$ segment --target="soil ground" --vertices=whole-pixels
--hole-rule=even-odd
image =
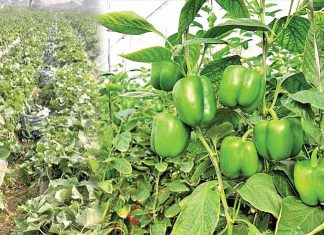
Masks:
[[[4,195],[5,207],[6,208],[4,211],[0,211],[0,235],[7,235],[11,234],[14,230],[15,224],[15,220],[22,215],[17,211],[17,208],[24,199],[31,196],[36,194],[38,190],[29,188],[20,178],[18,174],[15,174],[15,176],[8,176],[7,174],[5,180],[2,186],[2,190]],[[18,165],[13,167],[18,169]],[[9,181],[11,183],[5,183]]]

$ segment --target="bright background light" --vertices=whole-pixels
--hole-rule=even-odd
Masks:
[[[133,11],[145,18],[164,34],[168,36],[176,32],[178,27],[178,20],[181,8],[184,4],[185,0],[110,0],[101,2],[100,12],[103,13],[115,11]],[[103,52],[100,58],[101,69],[108,70],[108,41],[110,41],[110,60],[112,66],[123,63],[127,69],[137,68],[140,66],[148,66],[148,64],[133,62],[122,58],[118,55],[135,51],[152,46],[164,45],[164,40],[152,33],[148,33],[141,35],[132,36],[128,35],[123,35],[119,33],[109,32],[102,28],[103,37],[102,38],[103,42],[102,49]],[[270,9],[280,9],[276,16],[280,17],[288,14],[290,0],[267,0],[266,3],[277,3],[278,6]],[[242,54],[244,55],[257,55],[261,53],[260,49],[255,44],[259,42],[257,36],[254,41],[249,43],[249,49]],[[216,23],[222,22],[221,17],[226,13],[214,0],[213,5],[213,10],[217,17]],[[267,23],[270,23],[272,19],[268,17]],[[204,26],[207,28],[207,21]],[[292,7],[294,11],[296,6]]]

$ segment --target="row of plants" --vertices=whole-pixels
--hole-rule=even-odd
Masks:
[[[70,22],[72,26],[76,31],[81,41],[90,57],[90,59],[95,59],[100,53],[100,37],[98,29],[98,26],[95,21],[95,15],[88,13],[90,14],[81,13],[83,14],[69,14],[68,12],[66,17]]]
[[[51,18],[46,19],[43,14],[36,14],[28,12],[24,12],[19,15],[15,14],[7,18],[12,20],[6,24],[5,29],[16,29],[21,39],[20,43],[10,50],[8,54],[2,58],[0,65],[1,70],[0,79],[1,90],[0,93],[0,154],[0,159],[16,160],[20,155],[23,149],[19,142],[17,134],[21,126],[19,124],[24,108],[25,104],[33,105],[35,97],[35,89],[39,76],[36,69],[44,65],[43,54],[47,38],[47,32],[49,28],[48,22],[51,22]],[[5,10],[4,17],[9,15]]]

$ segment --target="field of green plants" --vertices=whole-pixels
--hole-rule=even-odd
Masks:
[[[214,234],[243,235],[277,234],[281,235],[324,234],[324,0],[291,0],[288,15],[279,18],[280,4],[269,3],[265,0],[186,0],[180,13],[178,32],[165,36],[146,19],[131,11],[112,12],[100,15],[86,13],[37,11],[7,8],[0,10],[0,234],[119,235],[123,234],[138,235],[210,235]],[[122,63],[109,71],[100,72],[94,61],[101,52],[99,27],[125,35],[157,34],[165,40],[165,45],[158,45],[120,55],[129,60],[148,64],[128,71]],[[220,6],[226,13],[223,17],[217,10]]]

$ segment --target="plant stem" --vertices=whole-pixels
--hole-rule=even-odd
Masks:
[[[219,192],[225,215],[227,223],[227,233],[228,235],[232,235],[233,223],[231,216],[229,212],[229,208],[227,203],[223,182],[217,154],[217,150],[215,153],[213,150],[209,145],[203,135],[201,130],[198,126],[195,130],[195,132],[203,145],[206,149],[213,164],[216,172],[218,183],[217,187],[217,191]]]
[[[281,80],[277,80],[276,88],[275,91],[273,100],[271,105],[269,109],[274,109],[274,107],[276,103],[280,90],[281,84],[282,84]]]
[[[160,172],[158,172],[158,174],[156,178],[155,187],[155,195],[153,209],[153,221],[156,222],[156,216],[157,218],[156,212],[157,204],[158,196],[159,186],[160,176]]]
[[[261,70],[263,73],[265,84],[266,82],[266,76],[267,72],[266,65],[267,56],[269,47],[268,46],[268,36],[266,32],[263,32],[262,39],[263,44],[262,51],[262,68]],[[260,9],[261,7],[260,18],[261,22],[265,24],[265,0],[260,0]],[[262,114],[264,118],[266,114],[266,91],[263,98],[262,107]]]
[[[245,132],[246,133],[242,136],[242,140],[244,143],[247,139],[249,135],[253,133],[253,129],[249,129],[249,130]]]
[[[324,223],[321,224],[312,231],[306,234],[307,235],[314,235],[324,230]]]
[[[187,75],[190,75],[191,73],[191,67],[189,57],[190,59],[189,49],[189,45],[186,45],[185,48],[185,55],[184,55],[187,67]],[[184,34],[183,41],[186,41],[188,38],[188,29]]]
[[[203,63],[204,57],[205,59],[206,52],[208,48],[208,45],[206,44],[204,44],[204,48],[203,53],[201,57],[200,63],[199,63],[197,71],[197,75],[201,74],[200,73],[200,69]]]
[[[252,129],[254,127],[252,123],[245,117],[244,118],[244,114],[242,114],[239,112],[235,111],[235,113],[236,113],[249,125]]]
[[[270,108],[271,109],[266,109],[266,113],[269,113],[271,116],[273,120],[278,120],[278,119],[277,115],[274,110]]]

